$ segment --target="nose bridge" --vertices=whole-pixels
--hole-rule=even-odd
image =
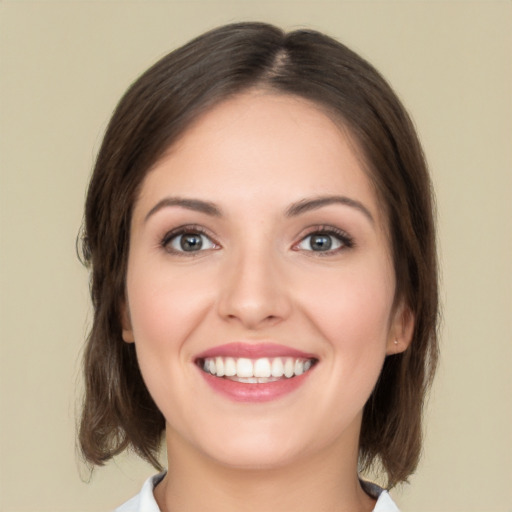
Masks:
[[[279,321],[289,314],[290,304],[284,281],[284,274],[280,272],[279,255],[271,245],[257,240],[252,241],[237,248],[226,262],[227,267],[221,279],[221,297],[219,305],[219,313],[225,318],[239,321],[249,328],[254,329],[261,325]]]

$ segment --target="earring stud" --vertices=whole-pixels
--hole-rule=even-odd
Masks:
[[[398,341],[396,338],[394,341],[395,346],[396,345],[398,345]]]

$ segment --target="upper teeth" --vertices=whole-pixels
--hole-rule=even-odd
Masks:
[[[213,358],[205,358],[202,364],[203,370],[218,377],[259,378],[277,378],[284,377],[289,378],[300,375],[309,370],[312,365],[314,360],[310,359],[286,357],[250,359],[246,358],[220,357]]]

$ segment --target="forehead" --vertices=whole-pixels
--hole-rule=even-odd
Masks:
[[[296,200],[302,196],[341,194],[365,201],[377,218],[375,195],[356,144],[346,127],[336,122],[318,105],[298,97],[255,90],[221,102],[199,117],[169,149],[148,173],[141,189],[140,201],[156,200],[163,194],[183,195],[208,200],[244,201],[246,205],[257,200],[263,196],[274,198],[277,205]]]

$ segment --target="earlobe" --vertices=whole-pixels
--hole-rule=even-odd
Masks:
[[[386,351],[387,355],[396,354],[403,352],[408,348],[412,341],[415,323],[415,318],[413,313],[409,307],[402,304],[397,308],[394,318],[393,323],[391,327]]]
[[[124,300],[121,306],[121,314],[122,336],[123,340],[127,343],[134,343],[135,339],[134,338],[130,315],[128,307]]]

